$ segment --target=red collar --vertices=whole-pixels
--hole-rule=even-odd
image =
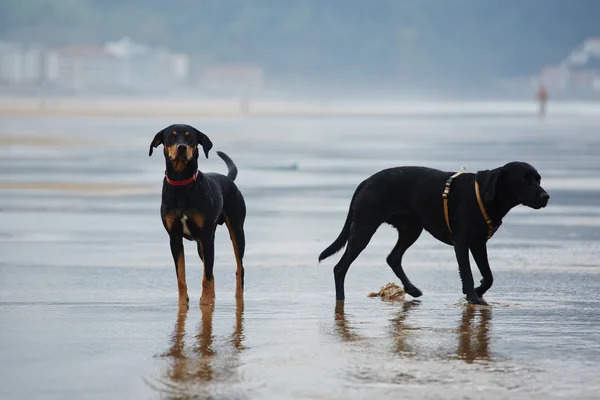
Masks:
[[[177,181],[170,179],[165,173],[165,178],[168,183],[174,186],[183,186],[188,184],[196,180],[199,172],[198,169],[193,176],[187,179],[179,181]]]

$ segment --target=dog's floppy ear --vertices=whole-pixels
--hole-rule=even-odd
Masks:
[[[213,147],[213,143],[211,141],[206,135],[195,128],[193,129],[197,132],[198,142],[203,148],[206,158],[208,158],[208,154],[212,147]]]
[[[498,169],[482,171],[478,174],[479,176],[480,189],[484,202],[489,202],[493,201],[496,195],[496,191],[499,179],[503,171],[502,168],[496,168]]]
[[[155,148],[159,146],[160,144],[164,144],[163,140],[164,134],[164,130],[162,130],[156,134],[150,145],[149,150],[149,155],[150,157],[153,153],[153,148]]]

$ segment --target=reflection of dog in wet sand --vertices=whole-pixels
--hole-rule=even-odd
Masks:
[[[243,300],[237,299],[236,314],[234,330],[228,342],[235,348],[234,357],[226,356],[219,356],[213,346],[214,339],[213,332],[213,320],[214,306],[201,307],[202,317],[199,332],[195,335],[196,343],[191,353],[186,351],[185,340],[185,325],[187,317],[187,309],[179,312],[172,337],[169,350],[161,356],[168,361],[168,369],[164,378],[159,380],[155,383],[148,382],[155,390],[175,395],[181,394],[189,389],[196,390],[211,382],[218,381],[224,382],[230,379],[237,379],[237,366],[235,362],[235,355],[244,350],[243,341],[243,313],[244,309]]]
[[[512,162],[498,168],[471,173],[460,172],[455,174],[425,167],[399,167],[382,170],[359,184],[352,198],[344,227],[336,240],[319,255],[319,262],[337,252],[346,245],[346,250],[334,269],[336,300],[345,300],[344,281],[350,265],[366,247],[381,224],[388,223],[398,230],[398,241],[386,261],[402,283],[406,293],[417,298],[423,294],[407,277],[402,266],[402,259],[406,250],[415,243],[424,229],[440,241],[454,247],[464,294],[469,303],[485,305],[485,301],[480,297],[492,286],[493,278],[488,261],[486,243],[500,225],[505,215],[514,207],[521,204],[538,210],[547,205],[550,196],[540,185],[541,177],[535,168],[525,162]],[[473,256],[482,275],[481,285],[475,288],[469,260],[469,250]]]
[[[420,303],[419,299],[411,301],[402,301],[402,306],[394,318],[390,320],[390,333],[394,340],[395,344],[395,351],[398,353],[412,353],[412,347],[408,342],[412,332],[418,329],[411,326],[405,323],[407,317],[412,309],[418,307]],[[342,342],[352,342],[367,339],[360,335],[348,320],[348,316],[345,312],[343,302],[336,302],[334,315],[335,323],[335,331]]]
[[[488,307],[479,307],[475,308],[471,306],[467,305],[463,309],[461,321],[458,332],[459,336],[457,351],[457,357],[468,363],[478,360],[490,360],[490,355],[489,348],[490,324],[492,313],[492,309]],[[477,324],[474,324],[475,318],[479,314],[479,320]]]
[[[216,173],[203,173],[198,170],[198,146],[202,146],[206,158],[213,145],[207,136],[191,126],[178,124],[169,126],[156,134],[150,145],[149,156],[153,154],[153,149],[163,144],[166,169],[162,192],[161,217],[164,226],[170,237],[170,246],[177,276],[179,300],[179,307],[187,307],[189,299],[186,284],[183,238],[197,242],[198,253],[204,264],[204,272],[200,305],[210,305],[215,297],[213,269],[214,259],[214,242],[216,227],[225,223],[229,231],[237,263],[236,282],[236,298],[242,298],[244,279],[243,259],[245,247],[244,224],[246,209],[244,199],[234,182],[237,175],[237,168],[231,159],[224,153],[217,151],[218,155],[224,160],[228,168],[227,176]]]
[[[451,331],[457,333],[457,339],[458,343],[453,354],[448,358],[464,360],[467,364],[477,360],[490,360],[490,323],[492,316],[492,309],[488,307],[475,307],[471,305],[465,304],[461,314],[457,329]],[[422,328],[406,322],[407,318],[411,313],[411,309],[415,309],[422,303],[418,300],[402,301],[402,307],[390,321],[389,333],[394,343],[394,353],[404,356],[421,356],[425,353],[425,349],[419,349],[415,347],[416,334]],[[348,343],[367,340],[368,338],[360,334],[344,310],[344,302],[336,302],[334,316],[335,327],[334,331],[342,342]]]

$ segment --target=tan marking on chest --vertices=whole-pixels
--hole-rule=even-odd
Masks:
[[[188,216],[188,215],[184,214],[181,219],[181,222],[183,227],[183,231],[185,235],[191,236],[191,231],[189,230],[188,221],[192,222],[192,226],[197,228],[198,229],[202,229],[204,225],[204,218],[202,215],[196,214],[192,214]]]
[[[173,161],[173,166],[176,171],[180,172],[184,170],[187,163],[187,160],[179,159],[175,159],[177,160]]]
[[[190,233],[186,220],[187,222],[188,218],[187,215],[184,214],[181,219],[181,222],[183,227],[183,231],[184,235],[191,236],[191,231]]]

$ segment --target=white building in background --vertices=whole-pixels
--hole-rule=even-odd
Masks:
[[[558,65],[545,67],[541,72],[540,77],[540,82],[545,84],[550,89],[555,89],[567,91],[572,90],[583,92],[600,92],[600,38],[588,38],[578,46]]]
[[[136,43],[126,37],[118,41],[107,43],[104,48],[111,54],[120,60],[123,68],[120,75],[120,80],[123,87],[137,91],[145,91],[166,90],[185,82],[189,75],[189,56],[181,53],[174,53],[164,49],[158,49]]]
[[[46,65],[46,76],[47,80],[58,85],[78,92],[89,91],[110,91],[118,90],[138,93],[158,91],[167,91],[186,80],[188,76],[189,57],[185,54],[173,53],[164,49],[156,49],[134,42],[128,38],[124,38],[118,41],[110,42],[103,46],[72,46],[56,49],[48,53]]]
[[[43,49],[35,45],[25,45],[20,43],[0,42],[0,85],[13,86],[33,86],[39,84],[43,74]]]
[[[600,63],[600,38],[589,38],[574,50],[571,53],[567,58],[566,63],[571,66],[585,66],[596,61]]]
[[[119,59],[100,46],[68,46],[51,50],[46,54],[45,71],[45,81],[54,85],[77,92],[89,90],[113,90],[119,88],[121,84],[122,65]]]
[[[141,93],[148,92],[161,92],[166,93],[187,81],[189,74],[189,58],[187,54],[175,53],[165,49],[158,49],[136,43],[127,37],[102,46],[90,45],[73,45],[49,49],[18,43],[0,42],[0,87],[10,88],[35,87],[42,85],[59,90],[67,90],[74,93],[123,92]]]

